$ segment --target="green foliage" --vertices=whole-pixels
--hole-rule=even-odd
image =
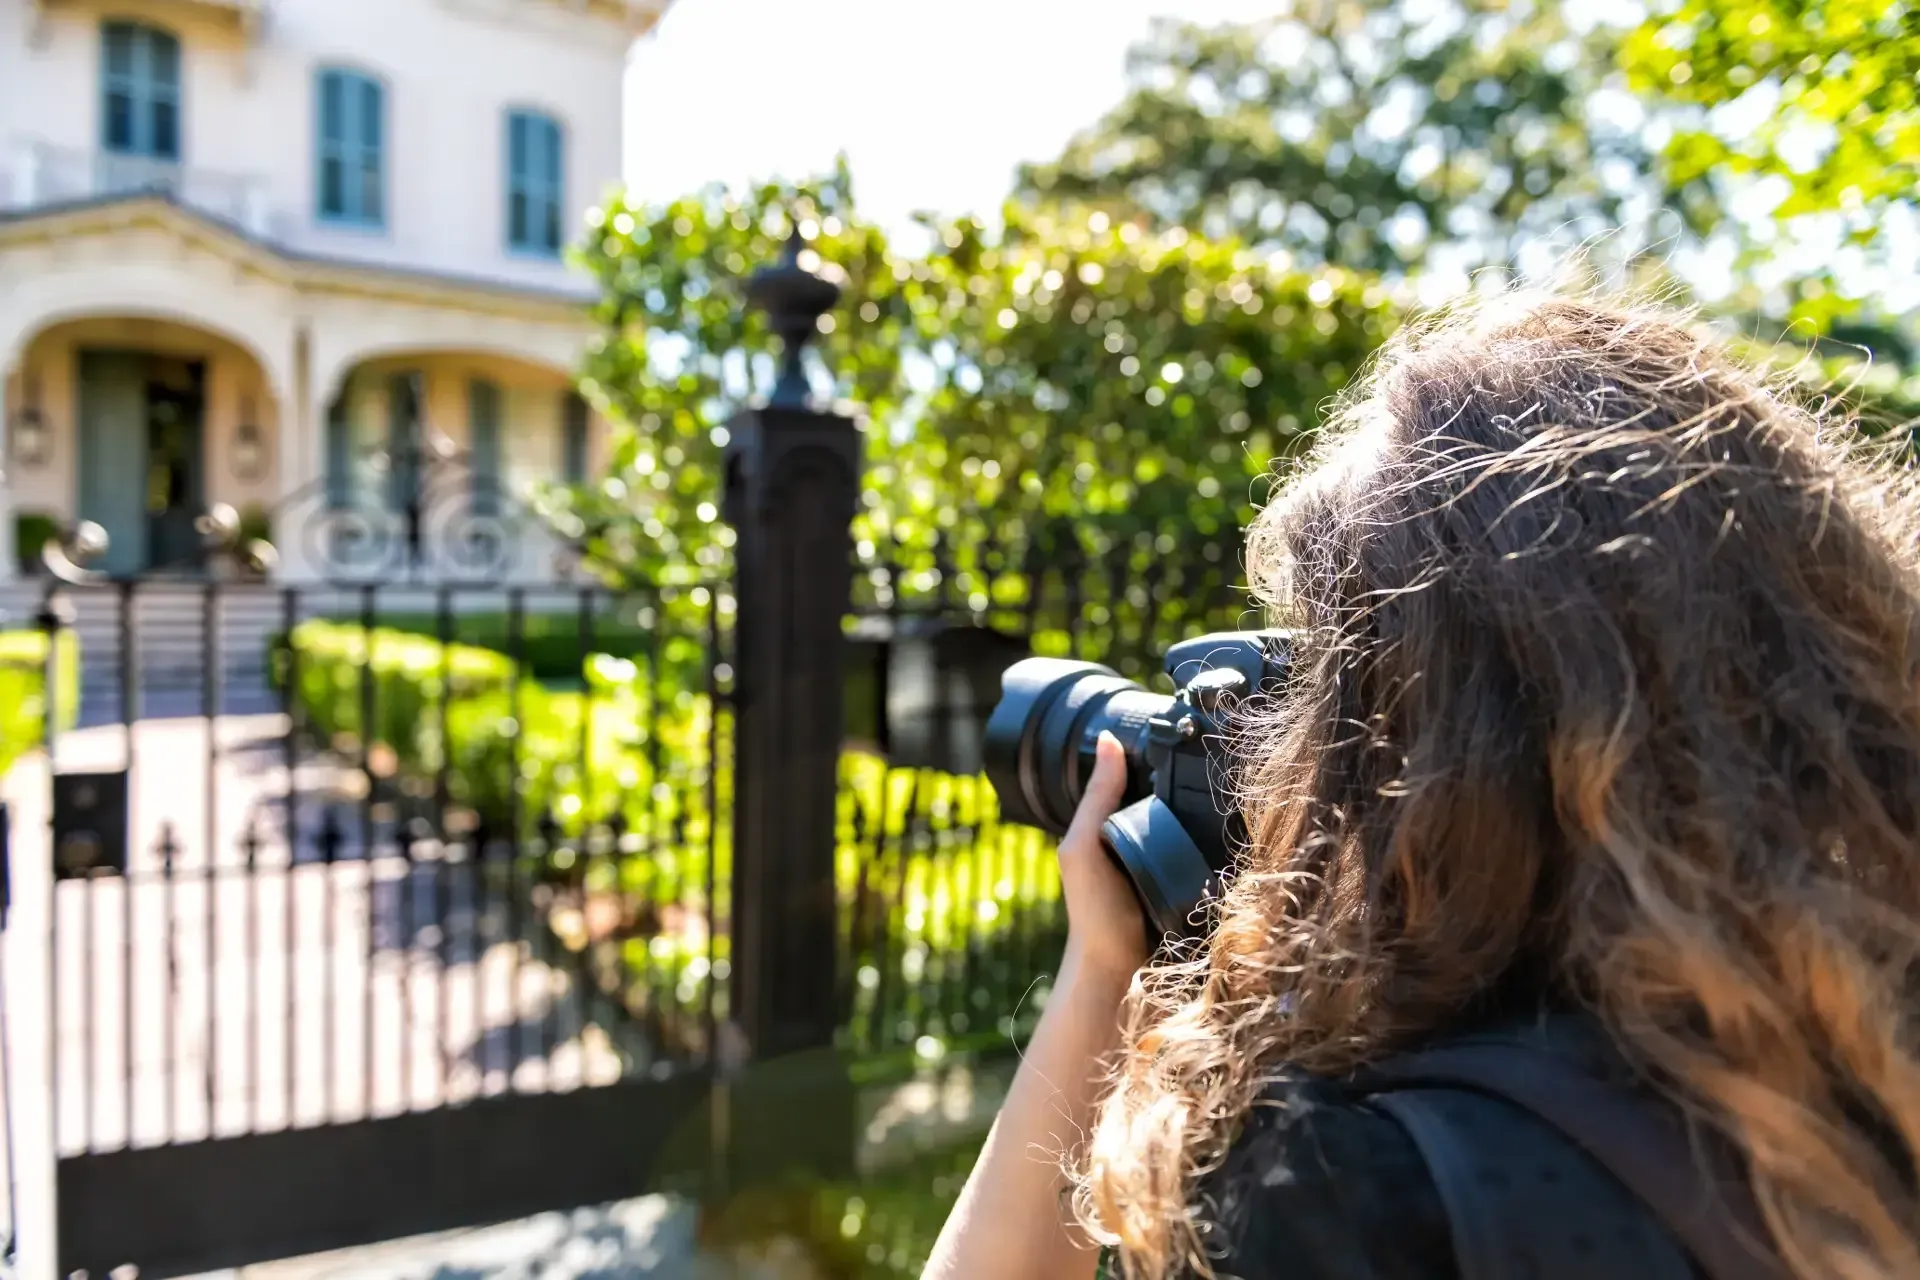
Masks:
[[[987,779],[892,767],[875,755],[848,751],[841,759],[836,874],[852,988],[847,1005],[846,1046],[867,1055],[908,1047],[920,1060],[937,1060],[952,1052],[995,1048],[1026,1039],[1044,1001],[1047,984],[1038,974],[1056,958],[1063,940],[1064,916],[1052,840],[1034,828],[1001,825],[996,796]]]
[[[578,613],[568,610],[559,612],[526,612],[519,621],[517,643],[514,624],[505,612],[456,612],[446,620],[450,638],[457,644],[483,648],[504,656],[517,652],[527,676],[550,685],[578,686],[585,654],[582,649],[582,629]],[[635,621],[594,617],[591,651],[629,658],[648,652],[653,632]],[[374,620],[377,628],[438,640],[442,621],[432,613],[380,612]],[[341,613],[330,621],[358,627],[358,618]]]
[[[40,630],[0,631],[0,778],[4,776],[21,755],[40,746],[45,738],[47,633]],[[69,629],[60,633],[59,685],[55,697],[56,725],[63,730],[72,728],[78,713],[80,681],[78,636]]]
[[[1718,223],[1731,202],[1752,204],[1755,179],[1772,180],[1770,217],[1781,224],[1811,213],[1839,217],[1847,240],[1864,249],[1875,248],[1893,205],[1911,205],[1920,176],[1920,12],[1904,0],[1683,0],[1657,9],[1624,41],[1620,56],[1635,88],[1654,100],[1689,107],[1661,156],[1666,177],[1697,226]],[[1860,300],[1835,295],[1832,278],[1817,275],[1799,284],[1791,315],[1820,327],[1856,309]],[[1711,110],[1739,105],[1738,123],[1716,119]],[[1751,247],[1750,259],[1771,251],[1764,244]]]
[[[248,503],[239,510],[235,541],[237,545],[244,547],[255,542],[272,545],[274,536],[272,514],[268,508],[258,503]]]
[[[366,754],[379,774],[431,779],[445,770],[451,799],[497,827],[517,812],[526,826],[549,813],[571,831],[621,812],[636,833],[663,831],[677,823],[684,840],[704,840],[704,810],[686,795],[703,785],[709,702],[680,681],[656,690],[636,662],[609,654],[588,655],[577,690],[554,690],[520,673],[506,654],[382,627],[367,633],[357,625],[310,619],[291,632],[292,671],[303,726],[350,759]],[[663,659],[675,646],[662,642]],[[369,697],[373,716],[362,716]]]
[[[769,381],[765,318],[744,308],[742,289],[752,269],[777,258],[792,214],[800,217],[826,272],[842,282],[867,322],[837,324],[819,339],[836,396],[855,400],[879,421],[891,421],[904,393],[901,362],[909,310],[897,301],[903,287],[883,233],[853,216],[850,180],[843,166],[819,182],[798,186],[770,183],[739,196],[714,187],[654,208],[616,199],[590,215],[590,235],[580,257],[602,287],[598,315],[604,330],[589,356],[581,388],[617,422],[605,475],[591,486],[546,491],[536,505],[561,534],[585,548],[590,564],[616,583],[684,584],[720,576],[734,535],[719,519],[721,451],[729,408]],[[758,368],[750,368],[746,352],[760,352]]]
[[[844,170],[802,187],[766,186],[740,197],[716,190],[651,209],[615,201],[597,215],[603,233],[585,256],[604,286],[603,334],[583,385],[619,421],[607,474],[591,486],[546,491],[540,507],[558,531],[585,546],[592,565],[614,582],[689,583],[723,571],[733,532],[718,521],[724,416],[771,372],[760,318],[743,312],[737,287],[745,271],[776,256],[791,208],[827,272],[844,282],[848,306],[823,320],[821,344],[834,395],[857,401],[884,430],[866,431],[866,537],[910,544],[924,560],[935,528],[957,543],[980,540],[982,510],[1016,522],[994,535],[1024,537],[1051,520],[1100,527],[1103,544],[1180,529],[1230,530],[1251,513],[1255,480],[1309,437],[1324,405],[1394,324],[1393,297],[1367,276],[1334,268],[1297,269],[1235,241],[1208,242],[1177,228],[1152,233],[1093,208],[1060,206],[1037,212],[1010,205],[998,234],[969,219],[931,223],[934,250],[912,259],[892,252],[880,232],[858,220]]]
[[[39,573],[42,565],[41,555],[44,545],[58,536],[60,526],[56,518],[43,512],[21,511],[14,516],[14,539],[15,555],[20,572],[25,576]]]
[[[1420,266],[1439,244],[1450,245],[1459,266],[1503,265],[1530,239],[1559,236],[1562,242],[1617,226],[1645,157],[1639,136],[1590,118],[1586,104],[1608,74],[1606,28],[1574,29],[1562,4],[1467,0],[1417,6],[1388,0],[1300,0],[1271,22],[1217,27],[1163,21],[1131,57],[1132,91],[1126,100],[1074,139],[1056,161],[1026,169],[1022,185],[1031,196],[1098,201],[1117,214],[1141,209],[1159,225],[1286,248],[1302,261],[1377,271]]]
[[[443,777],[454,806],[468,809],[498,832],[518,813],[522,842],[547,861],[541,874],[637,905],[702,902],[710,872],[722,895],[730,878],[731,769],[726,757],[710,761],[711,707],[682,684],[665,686],[657,704],[645,664],[604,654],[588,658],[583,689],[556,691],[514,673],[511,661],[492,651],[385,629],[313,620],[290,633],[293,679],[301,725],[348,759],[367,759],[375,774],[402,788]],[[1061,915],[1052,846],[1038,831],[1000,826],[993,792],[984,780],[890,767],[871,753],[847,752],[842,758],[836,875],[849,950],[848,1044],[869,1053],[904,1047],[926,1057],[1024,1035],[1037,1011],[1031,976],[1057,952]],[[706,931],[670,928],[658,919],[659,929],[623,940],[607,983],[645,1002],[656,984],[683,1011],[699,1009],[709,979]],[[591,857],[592,838],[549,851],[529,837],[544,813],[577,838],[618,815],[626,826],[619,844]],[[564,938],[576,950],[590,940]]]
[[[868,467],[868,520],[896,538],[918,526],[949,526],[968,505],[1107,531],[1113,541],[1176,526],[1183,534],[1232,532],[1252,514],[1256,480],[1308,441],[1323,408],[1395,324],[1390,293],[1367,276],[1335,268],[1294,269],[1237,241],[1205,241],[1178,227],[1155,233],[1078,205],[1034,211],[1009,205],[1004,232],[995,238],[971,219],[941,223],[936,251],[915,268],[920,286],[913,299],[935,379],[906,444]]]

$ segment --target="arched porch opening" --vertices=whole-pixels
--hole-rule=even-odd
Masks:
[[[32,572],[39,540],[51,529],[84,519],[99,524],[109,535],[108,549],[97,566],[117,575],[175,574],[193,576],[207,571],[206,549],[194,522],[216,504],[228,504],[255,522],[264,522],[280,490],[282,397],[274,377],[242,339],[181,319],[144,314],[68,315],[37,327],[17,347],[4,381],[9,512],[4,513],[12,553],[0,572]]]
[[[311,518],[326,536],[311,539],[299,567],[309,577],[363,577],[357,554],[426,582],[439,578],[502,577],[529,581],[551,576],[558,548],[533,512],[533,493],[544,484],[583,483],[597,470],[604,450],[604,430],[576,390],[572,372],[558,362],[516,354],[460,348],[387,349],[355,360],[320,380],[318,452]],[[415,542],[397,554],[390,544],[396,536]]]

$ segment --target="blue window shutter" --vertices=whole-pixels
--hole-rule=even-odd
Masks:
[[[582,396],[571,390],[564,393],[562,425],[562,478],[568,484],[585,484],[587,477],[588,433],[588,405]]]
[[[357,223],[376,227],[384,225],[384,93],[380,84],[368,76],[341,70],[323,70],[317,80],[316,205],[321,218]]]
[[[384,195],[382,178],[384,149],[382,122],[383,107],[381,87],[370,79],[361,78],[358,86],[359,110],[358,118],[360,151],[359,202],[356,212],[360,219],[372,224],[379,224],[383,221]]]
[[[539,242],[547,251],[557,254],[560,248],[561,192],[561,137],[558,125],[550,119],[540,121],[541,146],[539,179],[543,200],[541,209],[542,219],[537,231]]]
[[[559,124],[551,118],[531,112],[510,111],[507,121],[507,238],[510,248],[557,256],[561,248],[564,199],[564,140]]]
[[[165,31],[139,23],[115,20],[102,23],[102,106],[101,140],[104,151],[172,161],[180,157],[180,48],[177,38]]]
[[[521,248],[528,246],[531,215],[528,186],[529,134],[530,118],[518,112],[508,115],[508,142],[507,221],[509,246]]]
[[[353,456],[349,396],[344,387],[328,410],[326,422],[326,464],[324,477],[326,504],[329,510],[343,510],[352,506],[354,494]]]
[[[475,515],[496,516],[501,508],[501,467],[500,390],[496,383],[481,378],[469,382],[469,451],[471,459],[472,508]]]

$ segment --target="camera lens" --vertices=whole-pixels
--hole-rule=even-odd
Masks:
[[[986,724],[983,746],[985,769],[998,794],[1002,815],[1009,821],[1036,826],[1057,836],[1066,831],[1094,767],[1096,742],[1101,731],[1113,731],[1128,759],[1128,782],[1122,804],[1145,797],[1151,789],[1143,750],[1146,725],[1153,715],[1170,707],[1173,699],[1152,692],[1097,663],[1033,657],[1012,665],[1002,677],[1002,698]]]

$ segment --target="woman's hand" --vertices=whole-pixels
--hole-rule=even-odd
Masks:
[[[1125,788],[1125,756],[1117,740],[1105,733],[1097,746],[1096,767],[1058,854],[1069,919],[1069,938],[1061,969],[993,1129],[923,1272],[923,1280],[1093,1280],[1098,1254],[1092,1242],[1068,1220],[1061,1156],[1081,1143],[1092,1120],[1104,1059],[1120,1041],[1119,1012],[1132,977],[1148,955],[1144,918],[1127,879],[1103,846],[1100,827],[1116,808]]]
[[[1133,888],[1104,845],[1100,828],[1116,809],[1126,786],[1126,765],[1123,747],[1111,733],[1103,731],[1096,745],[1096,765],[1068,831],[1059,846],[1058,855],[1069,925],[1065,970],[1121,981],[1122,989],[1148,957],[1145,919]]]

